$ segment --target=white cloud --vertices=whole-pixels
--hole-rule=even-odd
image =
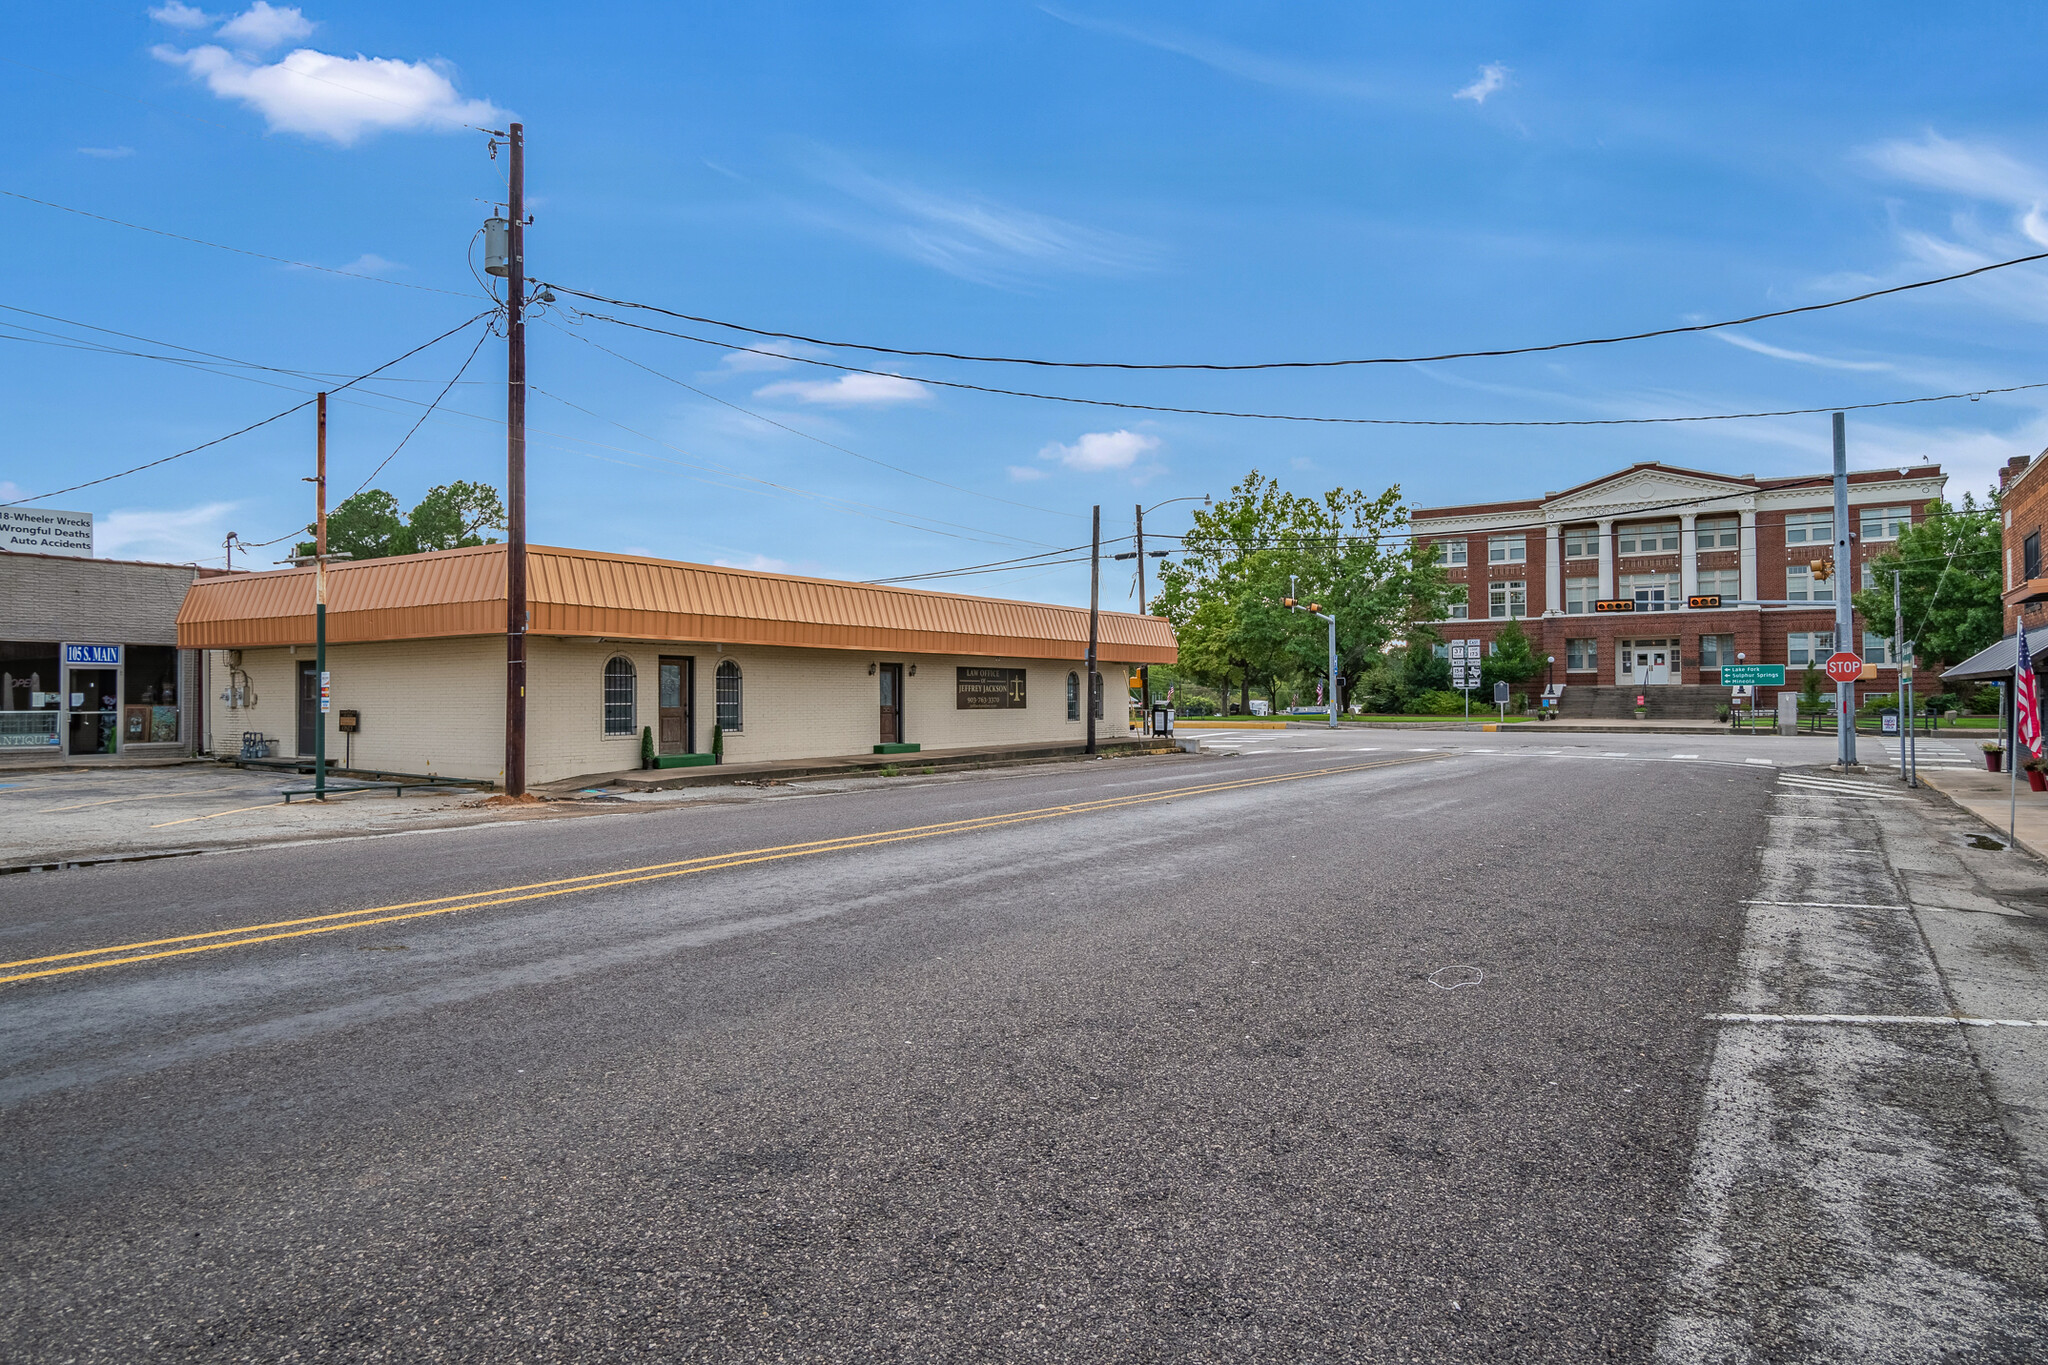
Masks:
[[[76,150],[81,154],[100,159],[121,159],[134,155],[134,148],[126,146],[104,148],[98,147],[81,147]]]
[[[831,406],[877,406],[923,400],[929,396],[929,390],[917,381],[890,375],[847,374],[833,380],[803,381],[796,380],[777,382],[755,390],[755,396],[762,398],[792,398],[800,402]]]
[[[1710,334],[1724,342],[1755,353],[1777,358],[1835,370],[1886,372],[1899,368],[1890,362],[1841,360],[1805,352],[1776,347],[1734,332],[1722,330]]]
[[[258,52],[309,37],[314,29],[314,23],[305,19],[300,9],[293,7],[275,8],[264,0],[256,0],[251,8],[222,25],[216,35],[242,49]]]
[[[350,146],[366,133],[388,129],[452,130],[495,120],[502,112],[486,101],[461,98],[440,62],[336,56],[305,48],[294,50],[274,64],[260,64],[208,43],[183,52],[164,45],[152,50],[158,59],[183,68],[204,81],[215,96],[239,101],[263,114],[273,131],[296,132]]]
[[[794,569],[789,562],[757,553],[744,556],[715,558],[712,563],[716,566],[759,572],[783,574],[793,573]]]
[[[798,353],[796,348],[785,343],[765,339],[746,350],[729,352],[721,356],[717,369],[725,373],[754,373],[779,371],[791,368],[796,362],[788,357]]]
[[[2029,208],[2048,198],[2048,177],[2000,149],[1946,139],[1930,130],[1918,141],[1895,140],[1867,149],[1863,155],[1871,164],[1893,178],[1978,199]]]
[[[232,502],[214,502],[183,509],[119,509],[95,518],[95,552],[99,557],[178,563],[219,561],[223,555],[222,544],[228,527],[227,517],[239,504]]]
[[[1049,477],[1049,471],[1043,467],[1011,465],[1006,470],[1012,480],[1020,482],[1031,482]]]
[[[1482,105],[1488,97],[1506,86],[1510,69],[1499,63],[1489,63],[1481,68],[1479,78],[1455,92],[1452,98],[1469,100]]]
[[[976,283],[1006,284],[1029,272],[1118,273],[1147,267],[1158,252],[1137,240],[976,196],[944,194],[878,177],[837,156],[818,157],[812,173],[863,207],[849,211],[831,210],[818,214],[826,223],[914,260]]]
[[[150,10],[149,15],[153,20],[171,27],[190,30],[207,27],[216,21],[216,17],[178,0],[167,0],[167,2]]]
[[[1113,432],[1084,434],[1073,444],[1049,443],[1039,451],[1039,459],[1056,462],[1068,468],[1087,473],[1130,470],[1139,458],[1159,449],[1162,443],[1157,437],[1121,429]]]
[[[393,262],[374,253],[365,253],[354,260],[336,268],[345,271],[362,274],[376,274],[407,269],[403,265]]]

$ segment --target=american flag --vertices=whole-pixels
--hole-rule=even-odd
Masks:
[[[2015,706],[2016,739],[2018,744],[2038,757],[2041,753],[2043,742],[2038,685],[2029,651],[2026,630],[2022,623],[2018,631],[2018,649],[2016,663]]]

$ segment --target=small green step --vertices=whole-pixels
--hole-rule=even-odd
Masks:
[[[678,754],[660,755],[655,760],[655,766],[662,769],[712,765],[715,756],[707,753],[699,754]]]
[[[921,751],[921,745],[914,743],[878,743],[873,748],[873,752],[877,754],[895,754],[916,753]]]

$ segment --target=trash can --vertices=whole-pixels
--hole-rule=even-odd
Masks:
[[[1166,703],[1155,703],[1151,713],[1153,734],[1160,737],[1173,737],[1173,728],[1174,710]]]

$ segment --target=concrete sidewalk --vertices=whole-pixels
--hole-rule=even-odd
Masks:
[[[2021,773],[2017,775],[2016,793],[2012,774],[1963,769],[1934,769],[1922,767],[1918,773],[1922,785],[1938,792],[1960,808],[1991,826],[2001,840],[2010,837],[2020,848],[2048,861],[2048,793],[2034,793]]]
[[[956,770],[1085,757],[1085,746],[1078,743],[1036,743],[976,746],[893,754],[859,754],[807,759],[646,770],[640,769],[594,775],[547,784],[533,789],[543,795],[568,796],[596,787],[618,792],[652,792],[694,787],[825,777],[856,777],[891,768],[901,771]],[[1098,753],[1108,757],[1177,752],[1181,746],[1171,739],[1123,736],[1098,740]]]

